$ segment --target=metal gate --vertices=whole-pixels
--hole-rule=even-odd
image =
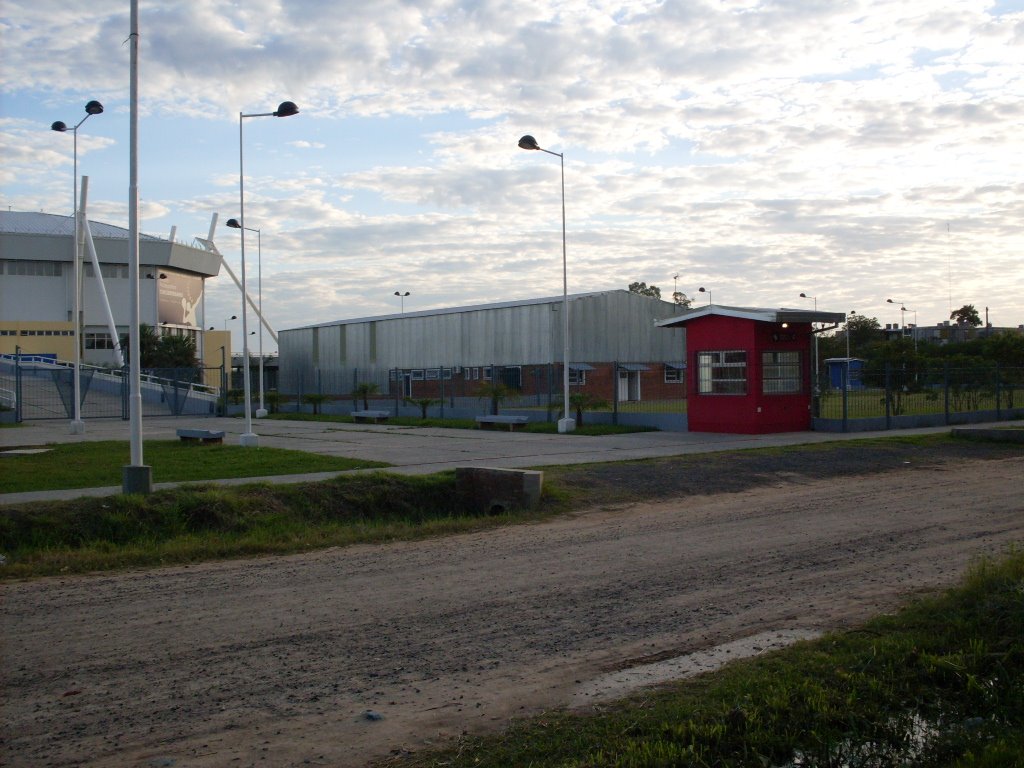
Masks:
[[[71,364],[46,357],[26,355],[8,355],[0,359],[0,408],[13,408],[16,421],[74,418],[75,366]],[[215,416],[222,408],[222,387],[202,383],[207,381],[224,382],[224,373],[221,368],[209,369],[182,368],[147,370],[141,376],[142,414],[147,417],[168,416]],[[78,372],[79,414],[81,418],[129,418],[130,379],[127,368],[103,368],[82,365]]]

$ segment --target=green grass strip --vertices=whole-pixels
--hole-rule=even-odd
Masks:
[[[734,662],[722,670],[609,705],[596,715],[557,711],[517,722],[504,733],[484,738],[464,738],[452,749],[414,755],[403,761],[406,766],[577,768],[657,768],[671,766],[742,768],[753,766],[849,767],[888,766],[999,768],[1024,765],[1024,552],[1013,552],[1000,562],[985,561],[976,566],[961,587],[914,604],[894,616],[880,617],[853,631],[838,633],[753,660]]]
[[[327,481],[279,485],[253,484],[232,487],[196,485],[142,495],[119,495],[102,498],[83,497],[70,502],[41,502],[7,506],[0,510],[0,552],[7,558],[0,579],[19,578],[193,562],[261,554],[280,554],[367,542],[406,540],[507,524],[512,515],[482,516],[469,512],[470,506],[456,494],[454,471],[419,477],[409,477],[379,472],[339,476]]]
[[[269,447],[249,448],[227,445],[190,444],[175,440],[144,442],[144,456],[146,463],[152,466],[154,483],[297,474],[387,467],[386,463],[339,457],[334,457]],[[0,493],[116,486],[121,486],[123,466],[130,463],[130,443],[126,441],[99,441],[54,445],[44,453],[0,457]]]

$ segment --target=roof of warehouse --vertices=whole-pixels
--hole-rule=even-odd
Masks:
[[[285,330],[301,330],[311,328],[318,328],[394,319],[424,317],[534,305],[555,304],[560,306],[563,300],[563,295],[549,297],[518,300],[466,306],[441,308],[347,319],[314,324]],[[604,291],[570,294],[566,297],[569,301],[573,301],[613,294],[638,295],[623,289],[613,289]]]

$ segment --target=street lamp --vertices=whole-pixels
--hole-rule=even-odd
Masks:
[[[258,436],[252,432],[251,391],[249,365],[249,351],[247,317],[247,300],[245,254],[244,183],[244,152],[243,129],[244,119],[265,116],[286,117],[298,114],[299,110],[293,102],[285,101],[280,103],[276,111],[265,113],[239,114],[239,156],[240,174],[239,181],[240,203],[240,213],[238,221],[241,243],[242,336],[243,340],[243,378],[245,405],[246,432],[240,436],[240,445],[247,447],[258,447]]]
[[[566,234],[565,203],[564,174],[564,154],[544,149],[539,146],[535,138],[530,135],[523,135],[517,144],[521,149],[541,151],[559,157],[561,169],[562,223],[563,287],[563,418],[558,421],[558,433],[571,432],[575,430],[575,420],[570,417],[569,386],[569,315],[567,293]]]
[[[712,302],[711,296],[711,292],[704,287],[700,287],[697,292],[703,293],[707,293],[708,298],[709,302],[709,306],[711,306]]]
[[[400,297],[401,301],[401,311],[404,315],[404,298],[410,295],[409,291],[402,292],[396,291],[395,290],[394,295]]]
[[[814,359],[813,366],[814,372],[813,387],[813,391],[816,396],[819,391],[819,343],[818,334],[814,333]],[[816,297],[810,296],[803,292],[798,295],[805,299],[813,300],[815,313],[817,310],[817,304]],[[814,324],[811,322],[812,334],[814,330]]]
[[[228,325],[229,321],[237,319],[237,315],[233,315],[228,318],[224,319],[224,330],[227,331],[228,329]],[[211,329],[212,331],[212,326]]]
[[[85,430],[80,411],[81,391],[80,375],[81,369],[81,331],[80,327],[81,309],[82,275],[80,245],[80,227],[77,182],[78,178],[77,165],[77,130],[90,116],[103,113],[104,109],[100,101],[90,100],[85,106],[85,116],[70,129],[73,133],[73,196],[74,230],[73,234],[74,294],[73,302],[74,330],[73,414],[69,430],[71,434],[82,434]],[[51,124],[51,130],[62,133],[69,130],[68,126],[62,121],[56,121]]]
[[[258,325],[259,331],[258,340],[259,362],[259,407],[256,412],[256,418],[263,418],[268,414],[264,404],[264,359],[262,342],[263,338],[262,289],[261,244],[261,228],[244,227],[245,230],[257,233],[258,241],[258,307],[259,321]],[[242,229],[243,227],[237,219],[231,218],[225,224],[231,228]]]

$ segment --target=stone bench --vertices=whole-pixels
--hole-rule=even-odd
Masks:
[[[195,443],[206,443],[221,444],[226,432],[202,429],[180,428],[176,430],[176,434],[182,442]]]
[[[484,429],[497,429],[501,427],[507,426],[508,431],[512,431],[524,428],[528,421],[527,416],[503,415],[483,415],[476,417],[476,421],[479,428]]]
[[[370,421],[374,423],[378,423],[387,420],[391,415],[389,411],[381,410],[363,410],[359,411],[354,411],[350,414],[356,422],[365,422]]]

